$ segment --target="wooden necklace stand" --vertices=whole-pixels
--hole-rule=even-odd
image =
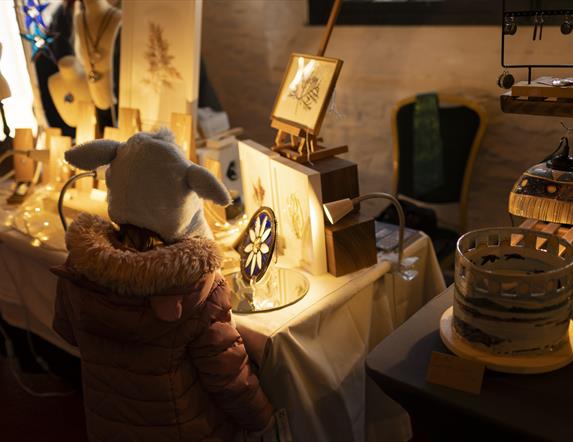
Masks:
[[[325,147],[318,144],[320,140],[317,133],[311,133],[301,128],[283,121],[271,117],[271,127],[278,130],[275,139],[275,144],[271,149],[290,159],[299,163],[307,163],[341,154],[348,152],[348,145],[333,147]],[[340,11],[342,0],[335,0],[323,36],[317,56],[324,56],[332,31],[334,25]]]

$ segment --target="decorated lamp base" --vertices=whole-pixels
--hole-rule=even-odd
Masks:
[[[489,369],[500,372],[523,374],[532,374],[543,373],[553,371],[563,367],[573,362],[573,350],[572,346],[573,338],[573,323],[570,323],[569,330],[569,342],[558,350],[550,353],[539,355],[521,355],[517,356],[505,355],[496,355],[475,347],[471,345],[457,334],[453,327],[453,307],[449,307],[443,314],[440,321],[440,335],[443,342],[449,350],[458,356],[466,359],[478,361],[486,365]]]
[[[229,275],[227,278],[233,289],[233,293],[231,301],[232,305],[232,309],[234,313],[254,313],[270,311],[280,309],[295,303],[304,297],[308,291],[310,285],[308,280],[303,274],[296,270],[288,268],[279,267],[272,265],[268,270],[262,279],[256,283],[246,283],[240,272]]]

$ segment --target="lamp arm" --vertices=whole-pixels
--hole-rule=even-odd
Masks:
[[[373,192],[356,197],[351,200],[354,206],[362,201],[370,199],[379,198],[389,200],[397,210],[399,222],[398,264],[402,263],[403,249],[403,244],[405,225],[406,220],[404,211],[400,203],[396,197],[390,194],[381,192]]]
[[[62,225],[63,225],[64,231],[67,231],[67,222],[64,215],[63,210],[63,203],[65,194],[67,190],[75,181],[84,177],[92,177],[96,178],[98,173],[94,170],[95,171],[90,171],[77,174],[70,178],[63,186],[60,193],[58,201],[58,211]]]

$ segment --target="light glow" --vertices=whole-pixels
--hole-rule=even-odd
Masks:
[[[13,2],[7,1],[0,1],[0,23],[2,50],[2,56],[0,60],[0,70],[11,88],[11,96],[3,100],[7,121],[11,131],[11,136],[14,136],[15,128],[32,128],[33,132],[37,133],[37,123],[33,111],[33,93],[27,66],[27,62],[22,43]],[[0,139],[4,139],[4,134],[0,130]]]

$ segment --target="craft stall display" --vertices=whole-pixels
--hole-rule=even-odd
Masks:
[[[32,0],[18,10],[33,56],[54,58],[54,72],[47,80],[47,90],[61,119],[75,131],[67,136],[63,128],[40,126],[36,135],[30,128],[18,128],[7,156],[14,156],[15,187],[0,187],[2,202],[0,240],[0,312],[6,321],[31,330],[74,355],[78,353],[50,330],[56,281],[48,269],[66,260],[63,226],[83,211],[107,218],[105,167],[98,161],[90,172],[77,173],[65,160],[66,152],[76,145],[103,138],[116,147],[138,132],[162,126],[170,127],[184,157],[204,166],[229,189],[234,204],[224,209],[205,203],[205,217],[223,253],[222,272],[233,288],[232,306],[239,329],[261,373],[262,382],[276,406],[286,408],[296,440],[330,440],[334,432],[318,406],[319,402],[346,417],[338,430],[352,440],[364,440],[366,419],[354,419],[365,407],[366,378],[362,364],[369,349],[445,287],[429,238],[419,232],[409,232],[409,242],[404,241],[404,217],[398,202],[388,194],[360,194],[357,163],[335,156],[348,151],[348,146],[324,147],[318,143],[321,126],[334,104],[336,80],[341,72],[342,60],[323,57],[341,2],[336,0],[318,55],[291,54],[271,115],[271,126],[278,130],[275,146],[264,146],[252,140],[236,140],[243,130],[231,127],[226,114],[206,109],[197,111],[201,20],[201,2],[147,1],[141,8],[133,2],[123,2],[120,10],[104,0],[77,1],[73,14],[74,54],[56,58],[51,52],[49,26],[42,19],[43,4]],[[369,198],[385,198],[396,204],[401,222],[396,237],[379,249],[374,219],[360,212],[360,202]],[[23,276],[31,267],[43,284],[33,287]],[[403,412],[398,409],[396,427],[410,426]],[[381,392],[375,392],[376,400],[396,408]],[[119,96],[113,69],[119,57]],[[101,111],[110,112],[111,120],[104,124]],[[121,26],[121,57],[116,53]],[[347,348],[340,353],[341,340]]]

